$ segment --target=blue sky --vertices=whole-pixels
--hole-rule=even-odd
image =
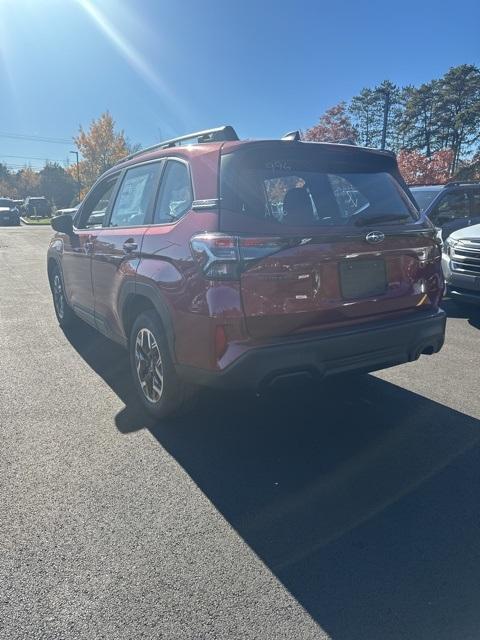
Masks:
[[[441,75],[451,66],[466,62],[480,64],[480,3],[476,0],[458,0],[453,13],[451,3],[428,0],[393,3],[361,1],[326,2],[316,0],[121,0],[0,0],[0,159],[16,167],[28,161],[34,167],[43,165],[42,158],[65,161],[72,145],[7,138],[5,134],[20,134],[67,139],[108,108],[130,140],[146,146],[163,138],[224,123],[233,124],[242,137],[278,137],[286,131],[311,126],[325,109],[387,78],[400,85],[420,83]]]

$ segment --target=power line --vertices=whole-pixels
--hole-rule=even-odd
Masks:
[[[31,169],[35,171],[40,171],[45,168],[45,164],[43,165],[27,163],[23,164],[7,163],[2,163],[0,162],[3,166],[10,170]],[[64,169],[70,165],[60,165]]]
[[[12,158],[17,159],[34,160],[52,162],[62,163],[64,164],[67,162],[64,160],[59,160],[53,159],[46,157],[36,157],[17,155],[13,155],[1,154],[0,157],[0,163],[2,158]]]
[[[25,169],[40,170],[44,168],[43,166],[26,165],[14,164],[6,164],[7,169]]]
[[[68,139],[66,138],[59,138],[42,136],[30,135],[26,134],[10,133],[0,132],[0,137],[21,140],[33,141],[46,143],[61,144],[73,144],[73,138]]]

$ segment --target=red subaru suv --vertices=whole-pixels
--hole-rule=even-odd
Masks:
[[[78,317],[129,349],[134,382],[144,406],[158,418],[186,407],[196,386],[265,388],[293,376],[300,379],[357,371],[370,371],[417,359],[422,354],[434,354],[443,346],[446,316],[439,306],[444,286],[441,267],[441,251],[432,224],[418,211],[392,153],[342,144],[302,142],[296,131],[279,140],[240,141],[232,127],[226,126],[163,142],[126,158],[98,179],[73,218],[69,215],[52,219],[55,234],[48,249],[48,274],[59,324],[65,328]]]

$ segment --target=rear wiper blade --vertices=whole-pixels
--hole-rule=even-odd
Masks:
[[[367,225],[371,223],[384,222],[397,222],[409,219],[411,219],[411,215],[407,213],[397,214],[391,215],[385,214],[378,214],[364,215],[359,217],[353,221],[356,225],[360,226]]]

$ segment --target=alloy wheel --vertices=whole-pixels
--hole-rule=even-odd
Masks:
[[[60,319],[63,320],[65,312],[65,301],[62,282],[59,274],[55,273],[53,281],[53,293],[55,308]]]
[[[152,403],[158,403],[162,395],[164,386],[163,382],[164,376],[161,354],[156,340],[154,335],[148,328],[143,328],[138,331],[135,343],[135,362],[138,379],[143,392],[147,400]]]

